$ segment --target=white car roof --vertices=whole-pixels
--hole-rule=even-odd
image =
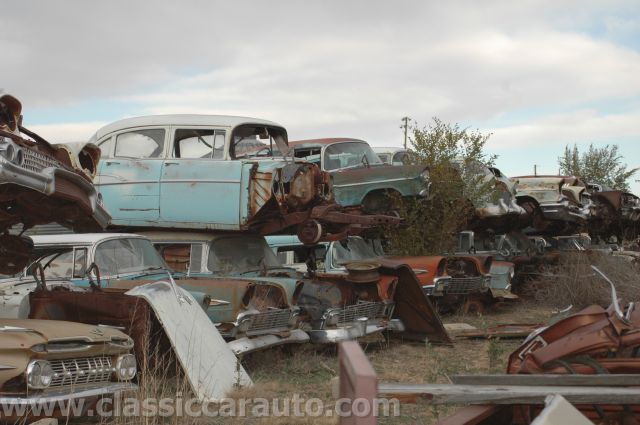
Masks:
[[[166,115],[158,115],[142,116],[122,119],[111,123],[101,128],[91,137],[90,141],[97,141],[105,135],[119,130],[136,127],[151,126],[164,126],[168,125],[187,126],[205,126],[228,127],[235,127],[242,124],[257,124],[285,128],[281,125],[271,121],[255,118],[238,116],[218,115],[182,114],[170,114]]]
[[[78,234],[72,233],[70,234],[48,235],[38,235],[30,236],[36,246],[38,245],[73,244],[92,245],[103,240],[117,238],[146,238],[140,235],[127,233],[96,233]]]

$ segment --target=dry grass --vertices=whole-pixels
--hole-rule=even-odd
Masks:
[[[510,340],[466,340],[460,339],[452,346],[444,346],[393,340],[388,343],[374,343],[363,346],[381,382],[424,383],[448,383],[450,375],[478,373],[504,373],[508,357],[521,343],[520,339]],[[268,350],[251,355],[244,362],[255,383],[254,387],[236,391],[232,397],[275,397],[284,398],[296,393],[304,397],[318,397],[331,407],[335,402],[332,393],[332,381],[338,374],[337,356],[334,349],[309,346],[301,346],[290,349]],[[546,323],[552,315],[551,309],[530,303],[516,302],[498,306],[482,315],[460,315],[444,317],[445,323],[464,322],[480,328],[503,323]],[[439,407],[422,404],[402,404],[399,417],[379,418],[378,424],[430,424],[454,410],[455,406]],[[212,423],[253,424],[267,425],[284,424],[337,424],[336,418],[272,418],[237,419]]]
[[[548,266],[546,272],[536,280],[528,283],[529,290],[538,302],[559,308],[573,305],[574,309],[581,309],[590,305],[597,304],[607,308],[612,302],[610,286],[605,280],[591,269],[591,265],[598,267],[616,286],[618,297],[625,301],[637,301],[640,284],[640,271],[626,259],[598,252],[577,252],[564,254],[557,265]]]
[[[426,383],[448,383],[450,375],[476,373],[504,373],[509,354],[519,346],[521,340],[457,340],[453,346],[443,346],[394,340],[362,345],[381,382]],[[254,386],[234,391],[228,396],[237,400],[242,399],[264,398],[269,400],[291,398],[294,393],[305,399],[316,398],[322,399],[326,407],[333,408],[335,401],[332,393],[333,383],[338,374],[337,354],[335,347],[321,347],[309,345],[276,348],[247,355],[243,363],[255,382]],[[281,417],[195,418],[175,417],[155,417],[119,418],[111,423],[119,425],[149,425],[176,424],[184,425],[223,424],[289,425],[336,424],[336,417]],[[514,302],[497,306],[481,315],[457,315],[444,317],[445,323],[464,322],[480,328],[492,326],[501,323],[544,323],[551,317],[551,309],[528,303]],[[172,361],[168,360],[153,367],[149,364],[142,367],[140,399],[147,397],[161,398],[166,397],[175,398],[180,392],[185,399],[189,392],[186,382]],[[426,404],[402,404],[399,417],[379,418],[378,424],[431,424],[455,410],[456,406],[437,407]]]

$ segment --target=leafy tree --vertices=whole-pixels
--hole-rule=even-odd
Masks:
[[[564,155],[558,158],[561,173],[568,175],[580,176],[585,182],[603,184],[619,190],[629,191],[628,180],[640,169],[636,168],[628,170],[626,164],[622,163],[623,158],[619,153],[617,145],[607,145],[601,148],[596,148],[591,144],[586,152],[580,153],[575,143],[572,149],[566,145]]]
[[[482,151],[490,135],[485,135],[476,130],[470,130],[446,123],[435,117],[427,127],[419,127],[417,123],[412,121],[410,142],[412,147],[410,162],[429,166],[429,198],[410,199],[399,202],[401,215],[407,224],[402,228],[388,232],[391,252],[401,255],[424,255],[439,254],[452,250],[456,241],[455,235],[464,228],[473,215],[474,205],[478,205],[493,195],[494,182],[488,182],[484,174],[478,171],[478,164],[493,165],[496,156],[488,156]]]

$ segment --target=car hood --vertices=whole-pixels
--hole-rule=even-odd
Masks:
[[[37,344],[44,344],[54,342],[80,340],[86,343],[105,343],[113,341],[127,339],[126,335],[117,329],[103,326],[98,326],[72,322],[49,320],[25,319],[0,319],[0,335],[3,349],[13,348],[22,349]]]

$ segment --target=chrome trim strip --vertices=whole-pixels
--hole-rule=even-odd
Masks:
[[[405,177],[401,178],[389,179],[384,180],[372,181],[354,183],[348,184],[344,184],[338,185],[334,184],[333,187],[346,187],[353,186],[368,185],[372,185],[382,183],[391,182],[402,181],[413,180],[413,178]]]
[[[161,183],[241,183],[241,180],[223,180],[203,179],[173,179],[167,180],[163,179],[162,178]]]
[[[125,180],[126,181],[114,182],[109,182],[95,183],[95,187],[106,186],[114,185],[133,184],[158,184],[161,182],[158,180],[139,180],[135,181]]]
[[[240,184],[241,180],[229,180],[195,179],[178,179],[164,180],[157,181],[159,180],[140,180],[132,181],[110,182],[95,183],[95,187],[115,185],[134,184],[150,184],[173,183],[218,183],[222,184],[235,183]]]

